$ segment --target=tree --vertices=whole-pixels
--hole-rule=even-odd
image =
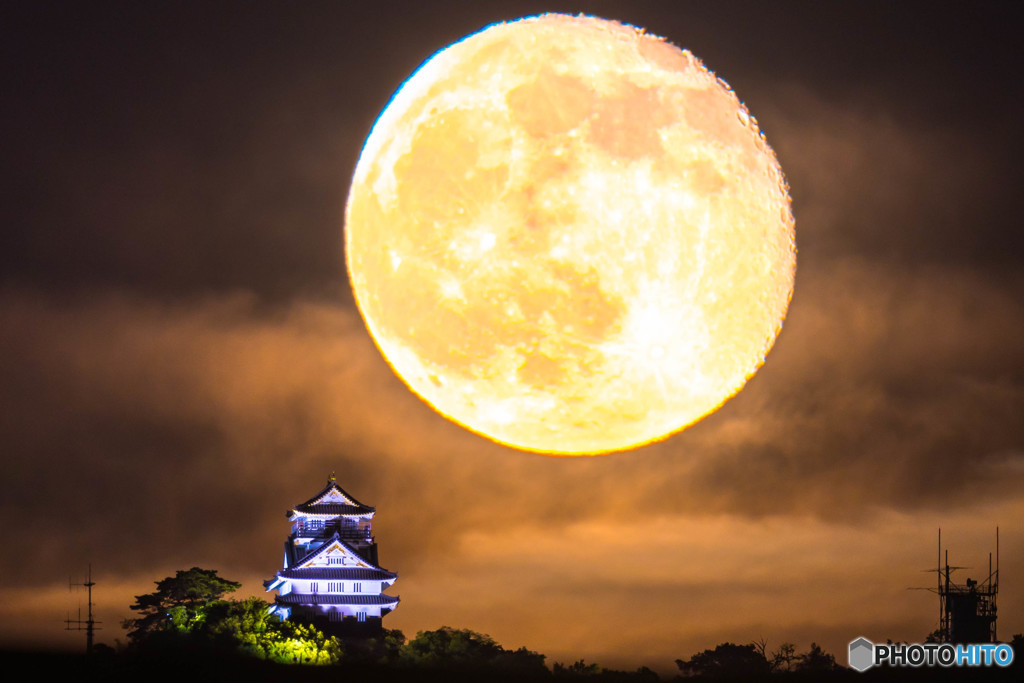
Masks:
[[[281,639],[281,620],[275,615],[269,614],[268,603],[257,597],[253,597],[240,602],[220,600],[209,604],[205,609],[204,619],[198,623],[193,631],[196,635],[213,641],[227,648],[238,648],[262,658],[272,658],[270,654],[280,648],[275,643]]]
[[[581,659],[568,666],[555,662],[553,669],[553,673],[556,677],[581,676],[595,676],[602,673],[602,667],[596,663],[586,664],[585,660]]]
[[[1014,659],[1013,666],[1018,669],[1021,668],[1021,658],[1024,657],[1024,634],[1018,633],[1012,637],[1010,644],[1015,654]]]
[[[486,669],[525,675],[548,674],[544,662],[544,655],[522,648],[515,650],[506,650],[489,636],[466,629],[455,629],[445,626],[435,631],[423,631],[401,648],[400,661],[406,665],[425,668],[438,668],[470,670]]]
[[[658,674],[647,666],[640,666],[632,676],[635,681],[641,682],[646,681],[649,683],[660,683],[661,680]]]
[[[260,598],[252,597],[242,601],[216,601],[206,606],[203,619],[190,631],[192,635],[226,650],[239,649],[248,654],[280,663],[321,664],[336,664],[343,658],[343,650],[337,639],[327,636],[314,626],[285,621],[270,613],[268,603]]]
[[[798,671],[815,672],[821,672],[830,671],[838,668],[834,656],[826,652],[816,643],[812,642],[810,650],[806,653],[799,655],[799,661],[796,668]]]
[[[799,660],[799,656],[795,652],[795,644],[786,642],[781,644],[777,650],[772,653],[769,661],[772,672],[788,672],[794,670],[794,664]]]
[[[220,578],[215,570],[205,570],[197,567],[186,570],[179,570],[174,577],[168,577],[156,583],[157,590],[153,593],[136,596],[136,602],[129,608],[142,614],[138,617],[124,620],[123,627],[130,630],[127,637],[134,642],[138,642],[158,631],[173,630],[184,632],[191,631],[203,620],[205,608],[228,592],[232,592],[241,587],[240,583]]]
[[[380,635],[371,637],[342,637],[338,638],[347,662],[356,662],[381,665],[393,665],[399,662],[402,650],[406,643],[406,638],[401,630],[384,628]]]
[[[343,653],[337,638],[327,636],[314,626],[287,621],[278,621],[278,628],[272,631],[264,646],[263,658],[282,663],[311,664],[336,664],[342,659]]]
[[[490,636],[465,629],[454,629],[446,625],[434,631],[421,631],[404,646],[402,653],[403,659],[418,666],[429,667],[444,667],[474,665],[488,662],[498,656],[502,649]]]
[[[688,660],[676,660],[676,663],[683,675],[690,676],[697,675],[718,678],[743,679],[768,674],[770,669],[769,664],[765,656],[758,651],[757,646],[753,644],[743,645],[726,643],[718,645],[714,650],[707,650],[696,654]]]
[[[520,646],[515,650],[503,649],[494,663],[500,669],[508,674],[528,678],[540,675],[545,676],[549,673],[544,663],[547,656]]]

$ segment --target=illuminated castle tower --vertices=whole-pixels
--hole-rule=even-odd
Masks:
[[[326,633],[337,635],[374,635],[382,630],[382,617],[397,606],[400,598],[382,594],[398,577],[377,565],[377,546],[371,534],[371,521],[376,509],[362,504],[341,489],[332,473],[325,488],[309,500],[288,511],[287,516],[292,522],[291,533],[285,543],[283,567],[274,578],[264,583],[266,589],[279,591],[271,611],[284,618],[314,624]]]

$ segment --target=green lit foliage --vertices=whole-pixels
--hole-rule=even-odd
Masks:
[[[316,664],[336,664],[342,659],[342,650],[337,640],[324,634],[313,626],[284,621],[269,612],[269,604],[257,596],[241,601],[217,601],[196,609],[196,615],[187,622],[181,620],[173,622],[175,631],[189,634],[193,639],[213,645],[222,650],[239,650],[257,657],[281,663]]]
[[[370,639],[374,642],[380,641],[381,659],[379,660],[383,663],[393,663],[398,661],[402,649],[406,643],[406,639],[404,633],[398,629],[383,629],[382,636],[378,639]]]
[[[157,589],[154,593],[136,596],[136,601],[130,608],[141,613],[139,617],[125,620],[124,627],[130,629],[128,636],[133,644],[151,649],[170,648],[186,643],[209,646],[222,651],[242,651],[257,657],[283,663],[320,664],[336,664],[342,659],[342,649],[337,640],[327,636],[312,626],[283,621],[269,613],[269,604],[256,596],[242,601],[222,600],[223,595],[238,589],[242,584],[220,578],[215,570],[194,568],[156,582]]]
[[[428,668],[447,667],[460,667],[485,663],[496,657],[502,649],[490,636],[465,629],[455,629],[445,626],[440,629],[432,631],[421,631],[408,643],[402,648],[401,655],[402,660],[415,666]]]
[[[188,570],[179,570],[174,577],[168,577],[156,583],[157,590],[153,593],[136,596],[136,602],[129,608],[140,613],[140,617],[124,620],[123,627],[129,629],[128,637],[131,641],[138,642],[159,631],[192,632],[202,623],[206,606],[219,599],[225,594],[237,590],[242,584],[217,577],[217,570],[207,570],[194,567]]]
[[[315,664],[336,664],[342,659],[342,651],[336,639],[327,636],[313,626],[280,620],[277,616],[269,614],[269,605],[260,598],[253,597],[240,602],[235,601],[215,603],[209,607],[205,622],[196,633],[227,648],[236,648],[260,658],[282,663]]]
[[[339,638],[346,662],[356,662],[373,665],[394,665],[400,661],[402,650],[406,643],[406,639],[402,631],[397,629],[383,629],[380,635],[369,637],[343,637]]]
[[[544,664],[544,655],[522,648],[507,651],[489,636],[466,629],[455,629],[445,626],[435,631],[422,631],[400,650],[400,663],[417,668],[438,669],[478,670],[487,669],[524,675],[547,674]]]
[[[242,601],[219,601],[208,606],[199,633],[217,641],[234,643],[257,654],[263,654],[265,640],[273,637],[279,627],[280,620],[268,612],[268,604],[260,598],[253,597]]]
[[[278,621],[276,626],[261,643],[261,651],[256,653],[264,658],[281,663],[310,664],[336,664],[342,659],[343,653],[337,639],[327,636],[313,626],[286,621]]]

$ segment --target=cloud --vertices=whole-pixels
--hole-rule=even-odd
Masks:
[[[876,271],[861,261],[803,270],[791,313],[776,349],[746,389],[717,413],[669,440],[628,453],[594,458],[554,458],[512,451],[465,432],[437,416],[394,378],[351,309],[307,302],[271,310],[242,294],[165,305],[108,293],[66,305],[36,294],[7,290],[0,299],[0,315],[10,333],[0,340],[5,381],[0,436],[13,457],[2,495],[5,512],[26,517],[9,540],[32,547],[39,561],[51,561],[61,549],[28,543],[41,533],[56,534],[82,553],[133,550],[133,567],[198,554],[219,565],[235,561],[242,549],[259,544],[270,567],[284,529],[283,510],[305,498],[331,470],[389,504],[378,522],[396,558],[432,557],[463,533],[494,532],[528,523],[553,529],[585,520],[615,520],[641,509],[646,514],[810,515],[829,519],[867,510],[910,510],[952,505],[969,509],[986,499],[1015,498],[1023,476],[1012,453],[1024,435],[1017,421],[1024,395],[1012,369],[1021,366],[1024,333],[1020,303],[970,272],[933,268],[910,272]],[[12,579],[39,581],[31,563],[8,556],[4,569]]]
[[[976,127],[954,127],[942,116],[923,117],[924,111],[904,112],[870,91],[850,91],[830,100],[795,83],[777,83],[755,112],[791,183],[797,226],[797,239],[800,250],[820,259],[859,257],[890,268],[926,263],[1015,269],[1024,250],[1014,214],[1006,209],[1013,204],[1005,178],[1012,176],[1015,161],[1011,150],[1019,144],[1019,138],[982,137]]]
[[[583,521],[549,530],[526,524],[498,533],[468,532],[446,555],[408,572],[402,580],[403,605],[391,619],[401,627],[434,628],[444,623],[462,623],[491,634],[503,643],[541,649],[553,661],[571,662],[583,656],[609,666],[633,669],[641,662],[669,674],[673,661],[725,641],[747,642],[764,637],[772,649],[788,639],[805,651],[813,639],[840,658],[847,643],[857,636],[920,640],[933,628],[935,596],[906,588],[933,586],[935,575],[920,572],[935,563],[935,530],[942,524],[944,541],[956,563],[973,566],[963,577],[985,574],[986,553],[994,548],[992,519],[1012,520],[1022,512],[1019,500],[984,507],[953,522],[947,514],[885,512],[867,520],[853,516],[843,521],[826,521],[798,515],[771,515],[756,519],[732,515],[650,515],[640,508],[616,521]],[[1009,588],[1000,598],[1008,616],[1024,597],[1024,591]],[[1004,528],[1003,564],[1024,549]],[[1014,629],[1010,616],[1002,626]]]
[[[345,293],[317,300],[341,272],[336,221],[341,206],[337,162],[316,162],[314,148],[276,147],[287,182],[257,169],[211,203],[216,220],[195,200],[189,178],[208,191],[247,163],[244,158],[190,177],[200,145],[179,158],[157,143],[109,161],[117,183],[87,178],[69,205],[32,218],[31,227],[89,206],[83,230],[27,231],[15,284],[0,287],[0,443],[6,458],[0,498],[5,524],[0,568],[13,593],[0,624],[59,603],[64,577],[91,561],[102,582],[104,609],[150,589],[152,582],[190,565],[213,567],[255,593],[279,565],[288,507],[310,496],[333,469],[351,494],[380,509],[375,521],[383,566],[399,571],[403,603],[391,623],[410,632],[446,623],[489,631],[506,645],[526,644],[565,662],[584,656],[610,664],[628,650],[671,660],[728,639],[830,637],[834,653],[857,623],[868,637],[920,637],[932,613],[903,593],[907,574],[931,563],[907,545],[926,529],[953,524],[966,539],[1019,516],[1024,434],[1024,281],[1014,263],[1018,232],[998,206],[1003,159],[972,143],[972,132],[917,125],[871,102],[860,108],[783,87],[770,107],[754,107],[793,187],[800,253],[796,290],[784,330],[764,366],[721,410],[672,438],[631,452],[593,458],[550,458],[499,447],[442,419],[408,391],[380,357]],[[315,227],[307,240],[293,243],[290,227],[309,219],[291,192],[316,177]],[[62,169],[54,195],[62,201],[89,166],[78,157]],[[900,594],[881,597],[862,582],[881,575]],[[278,130],[270,113],[257,124],[259,140]],[[89,232],[111,220],[97,248]],[[320,264],[309,278],[300,272],[311,257]]]

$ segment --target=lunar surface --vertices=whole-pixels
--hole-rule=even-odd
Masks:
[[[371,130],[355,171],[346,209],[346,259],[357,303],[373,338],[398,375],[441,414],[495,441],[521,449],[566,455],[605,453],[659,440],[715,411],[757,371],[780,331],[792,293],[795,269],[794,225],[785,177],[755,120],[728,87],[688,52],[633,27],[592,17],[546,15],[490,26],[436,54],[403,84]]]

